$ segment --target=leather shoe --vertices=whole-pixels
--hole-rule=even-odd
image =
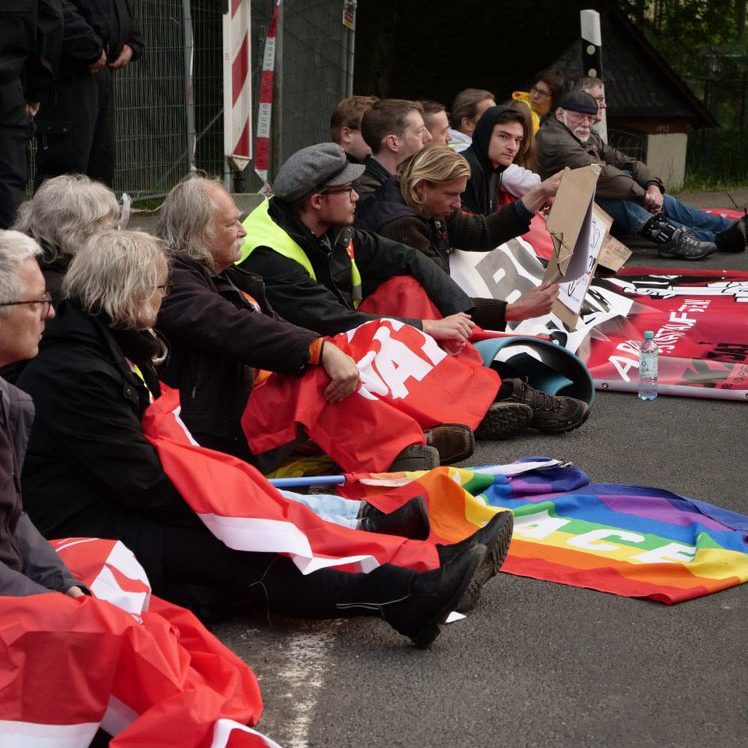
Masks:
[[[425,431],[427,445],[435,447],[439,453],[441,465],[449,465],[467,459],[473,454],[475,447],[475,439],[472,429],[462,424],[447,423],[438,425],[429,430]]]
[[[440,626],[462,598],[477,570],[483,562],[486,555],[486,548],[482,545],[475,545],[439,569],[418,574],[413,582],[410,595],[399,602],[384,604],[381,609],[382,616],[395,630],[411,639],[417,648],[426,648],[436,639],[440,632]]]
[[[430,525],[428,513],[423,497],[415,497],[390,514],[382,512],[372,505],[367,503],[363,503],[360,513],[361,520],[359,524],[359,529],[375,533],[396,535],[410,539],[423,540],[428,538],[430,531]]]
[[[426,471],[439,467],[440,461],[439,453],[436,448],[431,446],[418,444],[413,444],[403,449],[388,468],[387,472]]]

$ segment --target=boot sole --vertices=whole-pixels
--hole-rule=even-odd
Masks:
[[[473,564],[467,570],[461,582],[448,602],[435,612],[431,620],[418,632],[409,636],[416,648],[425,649],[429,647],[438,636],[440,632],[440,625],[444,623],[449,614],[456,609],[459,602],[462,598],[473,579],[478,573],[488,553],[484,546],[485,553],[483,557],[475,559]]]
[[[510,438],[517,435],[528,426],[532,415],[532,410],[530,406],[519,403],[498,403],[502,406],[495,409],[492,405],[475,431],[476,439],[493,440],[500,440]]]
[[[474,576],[456,610],[461,613],[465,613],[473,609],[479,600],[482,587],[492,578],[497,575],[507,556],[513,532],[513,516],[510,510],[502,513],[506,518],[499,531],[495,543],[489,548],[483,563]]]

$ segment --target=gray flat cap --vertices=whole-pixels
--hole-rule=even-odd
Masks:
[[[577,90],[566,95],[559,104],[561,108],[575,112],[596,115],[598,112],[598,106],[596,100],[588,93],[581,90]]]
[[[280,168],[273,185],[274,196],[290,202],[294,202],[325,188],[349,184],[359,177],[366,168],[362,165],[350,164],[343,149],[337,144],[330,142],[306,147],[293,154]]]

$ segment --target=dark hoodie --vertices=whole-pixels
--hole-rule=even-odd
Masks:
[[[488,157],[488,149],[491,137],[498,117],[508,111],[515,111],[512,107],[500,105],[488,108],[483,114],[476,125],[473,135],[472,144],[462,154],[469,162],[471,169],[471,175],[468,181],[466,189],[462,196],[462,204],[468,210],[476,214],[488,215],[496,210],[496,199],[501,186],[501,175],[506,167],[500,166],[494,169]]]

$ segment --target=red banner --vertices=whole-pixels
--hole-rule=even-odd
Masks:
[[[367,323],[331,339],[334,343],[357,362],[361,376],[359,390],[340,403],[328,404],[322,395],[330,379],[321,367],[313,367],[301,378],[273,375],[253,391],[241,422],[253,453],[259,454],[295,440],[298,426],[302,426],[310,438],[345,471],[385,471],[401,450],[411,444],[424,443],[423,430],[441,423],[460,423],[474,428],[479,424],[498,391],[500,380],[495,372],[481,365],[480,358],[473,349],[455,357],[447,355],[430,336],[411,326],[395,320],[386,319]]]

